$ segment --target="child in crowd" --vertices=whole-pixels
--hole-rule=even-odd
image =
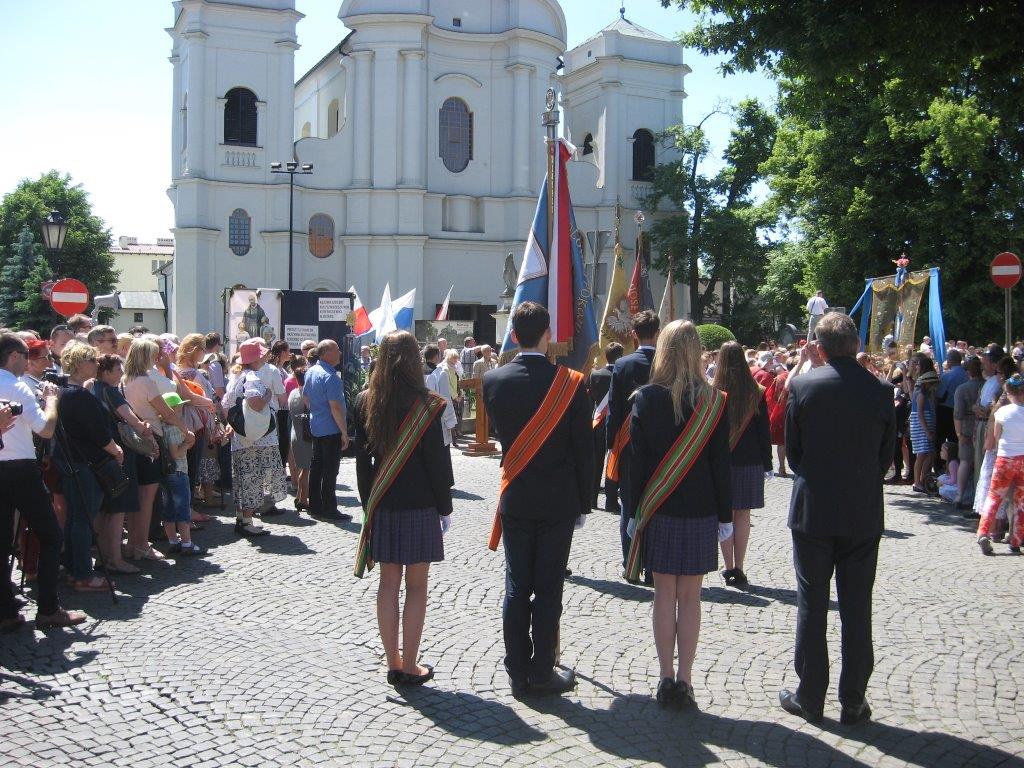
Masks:
[[[191,556],[202,554],[202,550],[191,541],[191,492],[187,459],[188,450],[195,444],[195,438],[191,433],[186,437],[179,428],[171,424],[164,424],[163,437],[167,444],[169,452],[175,461],[176,471],[167,475],[165,479],[165,487],[169,496],[163,507],[163,527],[168,540],[170,553]],[[163,395],[164,402],[180,417],[184,400],[175,392]]]
[[[942,444],[940,451],[940,458],[946,465],[946,472],[938,477],[938,490],[940,497],[951,503],[955,503],[959,497],[959,488],[957,482],[957,475],[959,467],[958,444],[951,441],[947,441]]]
[[[1012,489],[1013,493],[1013,504],[1007,516],[1010,527],[1010,551],[1019,554],[1021,543],[1024,538],[1024,377],[1015,373],[1005,381],[1005,392],[1010,402],[997,410],[994,415],[993,439],[997,442],[996,456],[991,483],[978,530],[978,543],[984,555],[992,555],[992,537],[997,511]]]

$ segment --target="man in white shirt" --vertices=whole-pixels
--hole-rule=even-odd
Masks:
[[[0,449],[0,532],[0,561],[4,565],[0,577],[0,632],[15,630],[25,622],[13,593],[8,568],[13,542],[15,509],[19,511],[39,540],[40,546],[37,577],[38,595],[36,629],[76,625],[86,621],[85,613],[64,610],[59,604],[57,592],[59,560],[63,537],[43,480],[32,437],[33,433],[45,438],[53,436],[57,418],[57,387],[44,382],[39,389],[45,406],[41,408],[32,389],[19,378],[25,374],[29,351],[24,341],[14,334],[0,334],[0,403],[15,416],[14,421],[3,434]]]
[[[814,336],[815,329],[818,323],[827,311],[829,307],[823,295],[823,291],[819,290],[808,300],[807,309],[809,316],[809,322],[807,338],[809,342]]]
[[[442,418],[442,433],[445,446],[449,449],[448,478],[449,486],[454,488],[454,477],[450,459],[450,449],[452,442],[452,430],[457,426],[458,422],[449,394],[450,393],[448,379],[445,371],[437,366],[440,354],[438,345],[428,344],[424,350],[424,378],[426,387],[441,396],[447,402]]]

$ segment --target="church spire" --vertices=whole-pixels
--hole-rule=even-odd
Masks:
[[[625,5],[624,5],[620,7],[620,16],[624,21],[625,17],[625,14],[626,10]]]

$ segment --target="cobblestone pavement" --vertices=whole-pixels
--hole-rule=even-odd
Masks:
[[[574,543],[562,625],[563,662],[580,673],[579,689],[568,697],[523,703],[513,699],[501,667],[500,607],[503,559],[484,547],[498,482],[496,460],[456,458],[460,494],[446,546],[449,560],[434,569],[421,659],[438,669],[433,685],[403,694],[388,687],[375,622],[376,571],[360,582],[351,575],[356,526],[313,523],[292,513],[269,524],[274,535],[251,542],[234,538],[227,513],[197,536],[208,557],[147,565],[144,575],[120,578],[121,603],[113,607],[107,594],[65,595],[67,606],[85,609],[95,619],[74,632],[24,630],[0,638],[0,766],[259,766],[566,765],[977,766],[1024,765],[1024,610],[1019,595],[1023,562],[998,545],[996,557],[982,558],[967,527],[945,507],[901,489],[888,493],[888,513],[875,596],[876,669],[868,691],[876,722],[852,729],[839,726],[834,680],[825,726],[816,728],[777,709],[778,688],[793,684],[794,582],[785,516],[789,481],[769,481],[768,508],[756,513],[748,570],[754,586],[747,593],[725,588],[715,573],[705,581],[702,634],[694,678],[701,713],[664,713],[651,701],[658,669],[650,630],[651,592],[618,579],[616,518],[600,511],[592,515]],[[353,465],[346,460],[340,479],[344,504],[355,506]],[[832,611],[833,678],[837,677],[838,615]]]

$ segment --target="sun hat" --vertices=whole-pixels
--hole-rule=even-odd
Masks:
[[[176,342],[171,339],[160,337],[158,342],[163,353],[172,359],[176,356],[179,346]]]
[[[175,392],[162,394],[162,398],[167,405],[172,408],[183,405],[185,401]]]
[[[262,339],[254,338],[246,341],[240,345],[238,349],[241,363],[245,365],[251,364],[266,356],[270,351]]]
[[[28,357],[31,359],[38,359],[46,357],[49,346],[47,342],[37,339],[30,339],[25,342],[28,349]]]
[[[757,363],[758,367],[763,368],[773,361],[775,354],[771,351],[762,351],[757,356]]]
[[[182,382],[191,393],[200,397],[205,397],[206,395],[201,385],[194,381],[188,380],[183,380]]]

